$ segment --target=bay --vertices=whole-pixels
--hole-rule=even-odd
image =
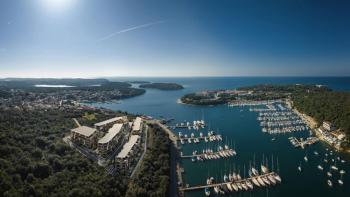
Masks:
[[[193,163],[189,160],[182,160],[182,165],[186,171],[183,175],[185,184],[193,185],[204,184],[208,175],[218,179],[235,167],[244,177],[243,168],[248,169],[250,163],[259,163],[263,156],[268,157],[271,165],[271,156],[275,157],[274,167],[276,170],[276,157],[279,161],[279,171],[283,182],[273,187],[234,194],[231,196],[294,196],[350,196],[350,178],[348,174],[343,175],[344,186],[338,186],[339,173],[334,172],[332,177],[328,178],[326,174],[330,166],[322,163],[328,146],[321,142],[303,150],[294,148],[287,139],[291,136],[306,137],[308,132],[278,135],[273,136],[262,133],[257,119],[257,113],[249,112],[248,108],[229,108],[225,105],[211,106],[197,106],[180,104],[176,101],[185,94],[198,91],[220,89],[228,89],[259,84],[317,84],[326,85],[335,90],[342,91],[350,91],[350,77],[198,77],[196,78],[110,78],[115,81],[127,81],[138,80],[154,82],[172,82],[184,85],[185,89],[174,91],[165,91],[150,89],[143,95],[123,100],[119,103],[92,103],[93,106],[125,111],[132,113],[149,115],[157,118],[161,117],[174,118],[175,122],[199,120],[203,118],[209,124],[211,129],[220,133],[224,139],[235,144],[237,156],[229,159]],[[191,154],[193,150],[201,150],[209,146],[201,142],[201,144],[187,144],[182,147],[183,154]],[[336,153],[341,157],[346,159],[346,164],[338,164],[338,167],[350,174],[350,157],[346,154]],[[189,192],[185,196],[204,196],[204,190]],[[316,168],[320,163],[326,168],[322,172]],[[328,179],[332,180],[334,186],[330,188],[327,184]],[[184,130],[181,132],[189,134],[193,132],[198,136],[198,132]],[[301,164],[303,169],[300,173],[296,167]],[[306,154],[310,160],[306,163],[303,158]],[[314,156],[313,151],[319,152],[320,156]],[[271,142],[272,137],[277,139]]]

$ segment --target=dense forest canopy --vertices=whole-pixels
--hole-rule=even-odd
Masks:
[[[84,157],[78,152],[72,149],[62,141],[63,136],[75,126],[71,118],[78,118],[81,123],[92,124],[89,120],[82,117],[87,113],[95,115],[96,121],[103,120],[107,118],[114,117],[117,113],[114,112],[102,113],[98,110],[77,110],[73,109],[51,110],[33,110],[29,111],[25,110],[4,110],[0,109],[0,180],[0,190],[1,196],[110,196],[121,196],[126,193],[127,179],[121,176],[116,177],[112,177],[106,173],[105,169],[101,167]]]
[[[350,92],[323,92],[321,93],[297,94],[293,94],[292,98],[294,105],[297,109],[311,116],[320,124],[324,121],[329,121],[336,125],[339,128],[347,132],[348,136],[350,135]]]
[[[136,177],[130,181],[126,195],[128,197],[151,196],[168,196],[170,180],[170,141],[166,133],[158,127],[151,125],[152,126],[149,130],[149,143],[146,155]]]

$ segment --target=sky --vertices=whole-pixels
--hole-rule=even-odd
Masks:
[[[11,77],[81,77],[85,78],[119,76],[179,77],[204,76],[350,76],[350,1],[334,0],[325,1],[321,0],[282,0],[180,0],[174,1],[164,0],[0,0],[0,78]]]

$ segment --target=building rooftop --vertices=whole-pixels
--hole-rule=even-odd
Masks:
[[[78,133],[87,137],[90,137],[96,130],[97,129],[85,126],[82,126],[78,127],[74,129],[70,130],[77,133]]]
[[[125,117],[123,116],[119,117],[117,117],[106,120],[98,123],[96,123],[93,125],[100,127],[98,126],[103,126],[108,124],[111,123],[115,122],[119,120],[121,120]]]
[[[117,158],[121,158],[122,159],[126,157],[129,153],[132,148],[136,143],[137,141],[140,136],[138,135],[131,135],[130,139],[129,140],[126,144],[124,144],[123,148],[119,154],[118,154]]]
[[[121,130],[123,126],[123,124],[115,124],[108,130],[107,134],[102,137],[98,142],[98,143],[102,144],[107,143],[115,137]]]
[[[142,119],[139,117],[137,117],[134,121],[132,129],[133,131],[137,131],[140,130],[141,124]]]
[[[326,124],[331,125],[332,123],[328,121],[323,121],[323,124]]]

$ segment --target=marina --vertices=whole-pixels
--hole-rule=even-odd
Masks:
[[[258,107],[254,108],[250,108],[249,111],[258,112],[257,120],[258,120],[262,128],[262,132],[270,134],[292,133],[293,132],[307,131],[309,129],[305,122],[295,113],[291,110],[285,102],[279,101],[281,102],[275,102],[272,104],[267,104],[263,106],[267,108]]]
[[[193,132],[196,137],[200,137],[200,132],[206,137],[209,131],[215,131],[215,135],[221,134],[222,138],[222,146],[226,140],[235,142],[236,148],[229,146],[237,151],[237,155],[232,157],[192,162],[191,158],[179,158],[179,162],[176,185],[180,190],[197,186],[207,186],[206,181],[210,175],[214,177],[217,183],[228,183],[222,179],[226,171],[227,177],[231,167],[231,173],[241,171],[242,180],[244,179],[243,166],[251,161],[254,153],[260,159],[262,154],[272,154],[278,158],[281,168],[277,173],[284,180],[282,184],[266,187],[257,187],[253,182],[253,188],[246,191],[243,187],[237,192],[228,192],[226,196],[259,197],[266,197],[268,189],[268,197],[284,197],[335,196],[346,197],[350,192],[348,185],[350,181],[349,175],[350,169],[348,164],[349,158],[344,153],[333,151],[331,156],[330,147],[321,142],[308,145],[303,149],[293,147],[287,138],[291,137],[307,139],[310,135],[308,128],[304,131],[281,133],[271,136],[263,132],[258,120],[260,112],[249,111],[250,107],[259,108],[266,108],[266,105],[242,106],[229,107],[225,105],[212,106],[214,107],[185,105],[174,102],[174,98],[179,98],[185,93],[181,92],[174,92],[148,91],[144,96],[125,100],[120,104],[101,104],[95,105],[119,110],[123,110],[135,113],[143,113],[156,118],[160,116],[174,118],[175,120],[167,126],[173,133],[181,152],[186,156],[191,156],[195,150],[200,155],[203,149],[213,149],[216,153],[218,141],[205,143],[202,138],[199,143],[194,143],[192,138],[190,145],[186,140],[182,145],[178,133],[182,132],[183,138],[186,133],[189,138]],[[252,79],[242,82],[238,80],[213,81],[214,85],[205,86],[206,80],[196,82],[189,79],[180,79],[182,83],[188,84],[187,92],[195,92],[203,89],[234,88],[245,84],[249,84]],[[282,111],[277,102],[272,104],[277,108],[273,112],[280,112],[268,117],[273,121],[297,119],[285,104],[281,104],[286,109]],[[203,119],[201,114],[205,114],[205,128],[196,129],[185,127],[172,129],[178,121],[185,123],[190,122],[192,126],[193,120]],[[188,189],[183,192],[186,197],[205,196],[205,187],[193,190]],[[214,186],[207,189],[211,195],[215,196]],[[339,171],[330,170],[331,165],[335,165]],[[261,79],[256,79],[255,83],[267,83]],[[269,78],[271,83],[280,82],[273,78]],[[293,79],[284,83],[298,83]],[[327,180],[331,181],[332,187],[328,186]],[[320,84],[327,83],[324,81],[316,81]],[[272,114],[269,110],[261,113]],[[309,162],[303,161],[306,155]],[[322,166],[323,170],[318,169],[318,165]],[[341,175],[340,170],[346,171]],[[262,161],[256,158],[257,163]],[[300,164],[301,171],[297,170]],[[327,176],[328,171],[332,176]],[[339,184],[340,179],[343,185]],[[311,83],[315,81],[305,81]]]

